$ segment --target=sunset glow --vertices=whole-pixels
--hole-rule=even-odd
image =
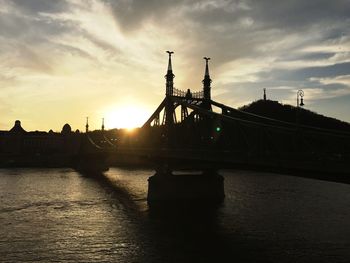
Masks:
[[[174,50],[173,63],[176,89],[196,91],[201,90],[204,70],[202,56],[211,56],[212,98],[224,104],[237,107],[261,98],[263,87],[267,90],[267,98],[294,105],[297,89],[304,89],[307,108],[325,115],[349,121],[350,81],[350,52],[349,5],[339,0],[307,3],[301,0],[291,1],[117,1],[106,0],[24,1],[0,0],[0,106],[0,129],[9,130],[16,119],[20,119],[27,130],[60,130],[65,123],[69,123],[73,128],[83,130],[85,125],[85,116],[91,117],[92,127],[98,128],[102,117],[106,117],[106,127],[139,126],[148,117],[138,104],[124,105],[125,97],[131,98],[130,103],[141,100],[150,115],[163,99],[167,61],[166,50]],[[310,10],[317,10],[310,15]]]
[[[105,121],[107,129],[116,128],[126,128],[131,131],[132,129],[137,127],[141,127],[147,119],[149,117],[150,113],[146,110],[144,108],[132,106],[130,105],[131,106],[117,107],[107,112],[106,115]]]

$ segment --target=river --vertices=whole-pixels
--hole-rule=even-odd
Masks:
[[[111,168],[104,176],[105,179],[87,177],[69,169],[0,169],[0,262],[165,262],[350,262],[350,185],[275,174],[231,170],[219,171],[224,176],[226,197],[223,204],[216,208],[207,208],[204,203],[189,207],[149,210],[146,202],[147,188],[147,178],[153,174],[153,170]]]

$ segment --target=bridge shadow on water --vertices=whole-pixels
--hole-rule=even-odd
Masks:
[[[98,182],[108,193],[112,193],[114,198],[123,205],[123,210],[135,224],[137,233],[140,237],[144,246],[142,255],[130,262],[270,262],[265,254],[262,245],[249,240],[239,233],[228,233],[226,229],[221,225],[220,219],[220,215],[223,204],[213,203],[200,201],[182,202],[176,202],[154,205],[145,209],[136,202],[134,197],[125,186],[119,185],[117,181],[113,181],[103,173],[97,174],[81,174],[84,176]],[[142,200],[145,204],[147,200]]]
[[[149,212],[149,218],[153,228],[153,233],[161,242],[159,247],[161,252],[168,259],[164,262],[269,262],[263,250],[257,244],[247,240],[241,234],[233,235],[227,232],[220,223],[220,211],[221,205],[209,204],[204,204],[199,202],[182,203],[176,206],[172,205],[165,207],[164,206],[152,207]]]
[[[126,210],[126,212],[133,213],[137,212],[137,213],[141,214],[142,210],[139,205],[135,202],[135,198],[125,186],[120,184],[117,182],[108,177],[102,172],[81,172],[80,170],[79,174],[89,179],[94,180],[100,185],[101,185],[108,194],[112,196],[112,198],[117,199],[123,206]]]

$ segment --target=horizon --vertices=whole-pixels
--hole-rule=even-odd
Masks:
[[[271,100],[267,98],[265,102],[272,102],[277,103],[283,106],[291,106],[291,107],[296,109],[298,108],[304,111],[313,113],[313,114],[324,117],[325,118],[330,118],[337,121],[348,124],[350,125],[350,123],[336,118],[323,115],[305,108],[302,106],[296,107],[298,106],[288,104],[284,104],[280,102],[275,100]],[[122,130],[128,133],[132,133],[136,130],[142,128],[142,124],[141,126],[133,127],[120,127],[104,128],[105,131],[120,130]],[[61,133],[62,128],[58,130],[52,130],[54,129],[46,130],[27,130],[23,125],[21,121],[22,120],[14,120],[16,121],[20,121],[20,124],[23,129],[27,132],[48,132],[52,131],[56,133]],[[265,100],[263,99],[259,99],[250,102],[237,108],[238,110],[242,110],[242,108],[251,106],[252,105],[257,102],[262,102]],[[90,124],[90,119],[89,122],[89,132],[103,131],[102,130],[102,121],[100,127],[91,127]],[[73,133],[79,130],[80,133],[85,133],[85,126],[84,129],[74,129],[74,127],[71,127]],[[9,130],[13,127],[14,127],[15,123],[13,123],[13,125]],[[266,116],[262,114],[262,115],[259,116],[267,117]],[[69,123],[65,123],[64,125],[68,124],[71,126]],[[1,131],[9,131],[7,130],[0,130]],[[280,119],[275,119],[278,120]]]
[[[166,50],[174,50],[173,65],[175,77],[175,87],[184,90],[198,91],[202,89],[202,81],[204,74],[204,56],[211,56],[210,66],[213,99],[236,108],[246,105],[261,98],[265,87],[268,99],[296,106],[296,90],[303,89],[305,93],[305,109],[349,123],[350,81],[350,39],[349,35],[350,5],[345,1],[315,1],[308,3],[301,1],[276,2],[272,0],[261,2],[252,0],[240,1],[175,1],[168,3],[154,1],[70,0],[55,1],[35,0],[0,0],[0,86],[2,90],[0,97],[2,117],[0,121],[0,130],[10,130],[16,120],[20,120],[25,130],[60,131],[65,123],[69,123],[73,130],[84,130],[87,115],[91,129],[99,129],[104,117],[106,129],[140,127],[153,112],[164,97],[167,60]]]

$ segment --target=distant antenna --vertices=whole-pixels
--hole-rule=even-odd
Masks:
[[[85,125],[86,129],[86,133],[88,133],[89,129],[89,124],[88,123],[89,117],[86,117],[86,127]]]
[[[264,101],[266,101],[266,88],[264,88],[263,91],[264,92],[263,97]]]
[[[105,127],[104,124],[104,118],[102,118],[102,127],[101,128],[103,132]]]

